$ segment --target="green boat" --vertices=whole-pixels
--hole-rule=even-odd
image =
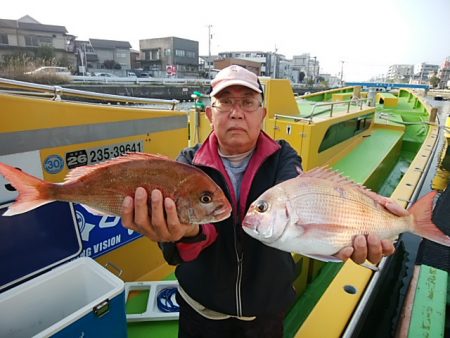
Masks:
[[[438,110],[430,105],[420,93],[401,88],[395,92],[377,92],[359,87],[345,87],[296,97],[288,80],[262,79],[267,115],[264,124],[264,131],[275,139],[286,139],[300,153],[305,171],[320,166],[329,166],[384,196],[389,196],[406,208],[419,197],[432,164],[441,155],[438,151],[444,130],[437,121]],[[71,167],[99,162],[103,158],[130,151],[139,151],[163,154],[174,159],[182,148],[203,141],[211,130],[203,109],[206,99],[198,94],[196,108],[187,112],[177,109],[177,102],[105,95],[85,91],[0,79],[0,107],[2,122],[0,126],[0,162],[20,165],[23,170],[34,168],[48,181],[61,182]],[[295,285],[298,299],[285,318],[285,337],[394,336],[399,326],[407,335],[418,330],[417,325],[400,324],[401,315],[405,300],[412,273],[402,234],[398,242],[396,254],[382,260],[376,272],[352,263],[325,263],[294,254],[298,273]],[[127,286],[126,312],[128,316],[127,330],[129,338],[148,337],[177,337],[177,314],[165,315],[148,311],[154,304],[152,286],[176,285],[173,267],[166,264],[157,245],[136,234],[125,234],[119,224],[115,229],[121,234],[112,234],[96,243],[84,242],[81,255],[91,257],[122,279]],[[435,319],[445,323],[445,318],[433,319],[429,331],[436,337],[443,336],[444,330],[436,331]],[[11,198],[11,192],[0,192],[0,204]],[[391,306],[386,310],[386,294]]]

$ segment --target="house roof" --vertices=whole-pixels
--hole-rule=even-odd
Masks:
[[[51,32],[65,34],[68,32],[64,26],[48,25],[37,23],[26,22],[22,22],[18,20],[0,19],[0,27],[4,28],[8,28],[24,30],[44,32]]]
[[[96,48],[105,49],[126,48],[126,49],[131,48],[131,44],[127,41],[106,40],[100,39],[89,39],[93,48],[96,49]]]

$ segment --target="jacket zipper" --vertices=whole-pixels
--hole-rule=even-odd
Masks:
[[[234,230],[234,246],[236,255],[237,263],[237,278],[235,287],[236,301],[236,310],[237,316],[241,317],[242,315],[242,302],[241,287],[243,264],[243,253],[242,251],[240,256],[239,254],[238,241],[238,236],[237,232],[238,230],[235,225]]]
[[[236,313],[238,317],[242,317],[242,302],[241,287],[243,264],[243,251],[239,255],[238,241],[237,224],[239,224],[239,201],[235,200],[231,198],[234,203],[234,211],[232,215],[234,222],[235,226],[233,226],[234,238],[234,248],[236,257],[237,265],[237,275],[235,289]],[[233,196],[231,192],[223,173],[220,173],[225,183],[226,191],[230,197]]]

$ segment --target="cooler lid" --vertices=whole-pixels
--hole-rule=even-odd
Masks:
[[[0,205],[0,292],[10,288],[69,260],[79,255],[83,249],[78,226],[72,204],[64,202],[54,202],[25,213],[13,216],[1,216],[11,203]]]

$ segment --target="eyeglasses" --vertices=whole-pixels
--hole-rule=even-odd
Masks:
[[[226,113],[230,113],[238,102],[240,108],[246,112],[253,112],[262,106],[262,102],[256,98],[252,97],[244,97],[240,98],[236,97],[228,97],[222,98],[216,100],[212,105],[212,107],[216,108],[219,112]]]

